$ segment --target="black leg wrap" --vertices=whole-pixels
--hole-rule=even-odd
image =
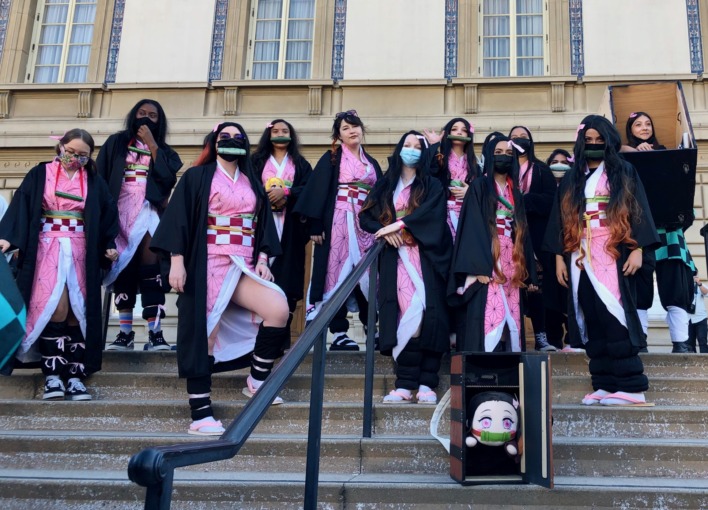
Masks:
[[[191,417],[193,421],[200,420],[209,416],[213,416],[213,411],[211,405],[211,401],[210,397],[201,397],[199,398],[190,398],[189,402],[191,413]]]
[[[188,394],[193,394],[197,395],[202,394],[207,394],[211,392],[211,376],[207,375],[208,376],[204,376],[192,378],[187,378],[187,390]]]
[[[42,372],[45,376],[62,374],[67,363],[66,354],[66,344],[68,340],[66,329],[66,321],[61,322],[49,322],[38,339],[38,343],[39,351],[42,357]]]
[[[396,376],[395,387],[401,389],[414,390],[418,389],[420,382],[420,375],[422,355],[418,338],[411,338],[401,353],[397,356],[395,368]]]
[[[274,362],[265,362],[255,359],[255,354],[253,358],[252,356],[250,374],[253,379],[260,381],[264,381],[270,373],[274,365]]]
[[[141,300],[143,307],[143,318],[147,320],[156,317],[159,309],[160,319],[165,317],[164,310],[157,307],[165,305],[165,297],[160,272],[160,266],[157,264],[140,266],[140,284]]]
[[[66,379],[78,377],[83,380],[86,376],[84,364],[85,354],[85,341],[79,325],[66,327],[66,331],[69,338],[65,344],[65,356],[67,363],[64,367],[64,376]]]
[[[264,359],[274,360],[281,356],[282,350],[282,345],[289,340],[290,333],[288,327],[273,327],[265,326],[261,323],[256,339],[254,351],[255,356]]]
[[[427,386],[433,389],[437,388],[439,384],[439,372],[441,365],[442,353],[425,350],[422,350],[422,357],[420,367],[420,377],[419,384]]]

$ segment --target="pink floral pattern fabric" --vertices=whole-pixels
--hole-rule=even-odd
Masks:
[[[119,234],[116,238],[116,248],[120,255],[125,251],[129,243],[129,238],[145,200],[146,192],[147,180],[143,178],[128,181],[124,180],[122,184],[117,203],[119,216],[120,230]],[[126,166],[136,164],[149,167],[151,160],[151,156],[128,151],[126,157]],[[136,139],[133,145],[140,149],[149,150],[148,146]]]
[[[217,167],[211,185],[208,210],[209,214],[224,216],[234,216],[240,214],[254,214],[256,206],[256,197],[246,176],[240,174],[235,182],[221,169]],[[225,277],[231,265],[230,255],[242,256],[246,265],[252,272],[255,268],[253,264],[253,247],[234,244],[207,244],[207,317],[212,312]]]
[[[398,318],[399,322],[405,313],[409,308],[416,290],[415,286],[408,271],[401,258],[399,256],[397,264],[397,280],[398,300],[399,314]],[[411,263],[421,280],[423,279],[419,247],[415,244],[411,245],[406,244],[400,248],[405,250]],[[410,194],[410,186],[407,186],[401,190],[396,202],[395,207],[397,213],[406,210],[408,205]],[[399,219],[404,219],[404,217],[399,217]]]
[[[56,286],[59,270],[60,244],[60,238],[70,238],[73,265],[82,295],[86,298],[86,246],[84,232],[54,232],[40,232],[35,271],[31,296],[27,314],[27,337],[31,334],[39,317],[45,309]],[[46,175],[42,206],[43,211],[71,211],[83,214],[87,190],[87,177],[84,169],[75,173],[72,180],[57,160],[56,160],[46,165]],[[55,196],[55,191],[59,191],[84,198],[82,202]]]
[[[453,152],[451,151],[448,158],[448,166],[450,173],[450,179],[458,181],[465,182],[468,176],[467,159],[466,153],[459,157]],[[447,222],[452,234],[453,242],[455,241],[456,235],[456,229],[451,217],[452,212],[458,219],[461,211],[463,200],[456,200],[455,196],[450,192],[449,197],[447,202],[448,214]]]

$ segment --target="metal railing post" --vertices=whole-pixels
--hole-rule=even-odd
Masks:
[[[370,266],[369,271],[368,316],[366,350],[365,382],[364,395],[363,424],[363,437],[367,438],[371,438],[372,434],[373,414],[373,386],[375,354],[376,314],[377,308],[376,304],[377,292],[377,279],[379,256],[375,262]]]
[[[304,510],[316,510],[317,506],[321,441],[321,437],[325,375],[325,358],[327,334],[328,328],[324,328],[320,338],[315,344],[312,365],[312,376],[309,417],[305,488],[304,505]]]

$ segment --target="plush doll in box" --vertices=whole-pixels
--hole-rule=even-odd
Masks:
[[[519,406],[518,400],[510,394],[497,391],[488,391],[474,395],[470,400],[467,409],[468,435],[465,442],[468,447],[473,448],[480,444],[492,447],[502,447],[507,455],[517,461],[521,453],[518,435],[520,421]]]

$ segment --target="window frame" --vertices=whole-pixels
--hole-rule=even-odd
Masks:
[[[34,82],[37,69],[37,60],[39,52],[43,24],[43,16],[47,5],[46,0],[38,0],[36,9],[32,21],[32,35],[28,62],[25,79],[26,84],[38,84],[88,83],[92,67],[93,52],[97,50],[95,42],[98,34],[101,10],[100,0],[92,0],[95,9],[91,39],[86,45],[90,47],[88,61],[81,66],[86,67],[86,80],[82,82],[65,82],[69,52],[71,45],[72,28],[75,24],[73,20],[77,5],[77,0],[68,0],[67,20],[64,25],[65,30],[59,66],[58,78],[56,82]],[[88,25],[85,23],[76,23],[76,25]]]
[[[484,35],[484,25],[485,17],[494,15],[486,15],[484,11],[484,4],[485,0],[479,0],[478,7],[478,63],[478,76],[486,78],[525,78],[550,75],[550,42],[549,29],[550,25],[549,4],[549,0],[542,0],[542,19],[543,31],[542,35],[543,47],[543,73],[536,75],[518,75],[518,58],[539,58],[537,57],[518,57],[517,52],[518,38],[520,37],[517,33],[517,18],[525,15],[517,13],[517,0],[509,0],[509,12],[508,16],[509,20],[509,74],[505,76],[501,75],[492,75],[488,76],[484,74],[484,68],[485,60],[503,60],[500,58],[485,58],[484,53],[484,43],[486,38],[500,38],[498,37]]]
[[[311,52],[309,61],[294,60],[290,61],[286,60],[287,54],[287,45],[290,40],[287,38],[289,23],[291,20],[289,16],[289,9],[291,0],[283,0],[282,11],[280,19],[281,27],[280,31],[278,57],[277,63],[278,67],[277,76],[274,78],[253,78],[253,68],[254,62],[276,62],[274,61],[254,61],[255,48],[256,44],[256,27],[259,20],[257,14],[260,0],[255,0],[250,9],[249,22],[248,43],[248,47],[245,76],[246,80],[261,80],[265,81],[284,80],[311,80],[314,74],[315,54],[316,49],[315,44],[317,24],[317,16],[318,0],[312,0],[313,4],[313,14],[312,18],[295,18],[295,20],[307,19],[312,21],[311,39],[308,40],[311,44]],[[308,77],[304,78],[285,78],[285,71],[288,63],[301,63],[303,62],[309,62],[310,66],[310,72]],[[301,39],[293,39],[294,42],[305,41]]]

